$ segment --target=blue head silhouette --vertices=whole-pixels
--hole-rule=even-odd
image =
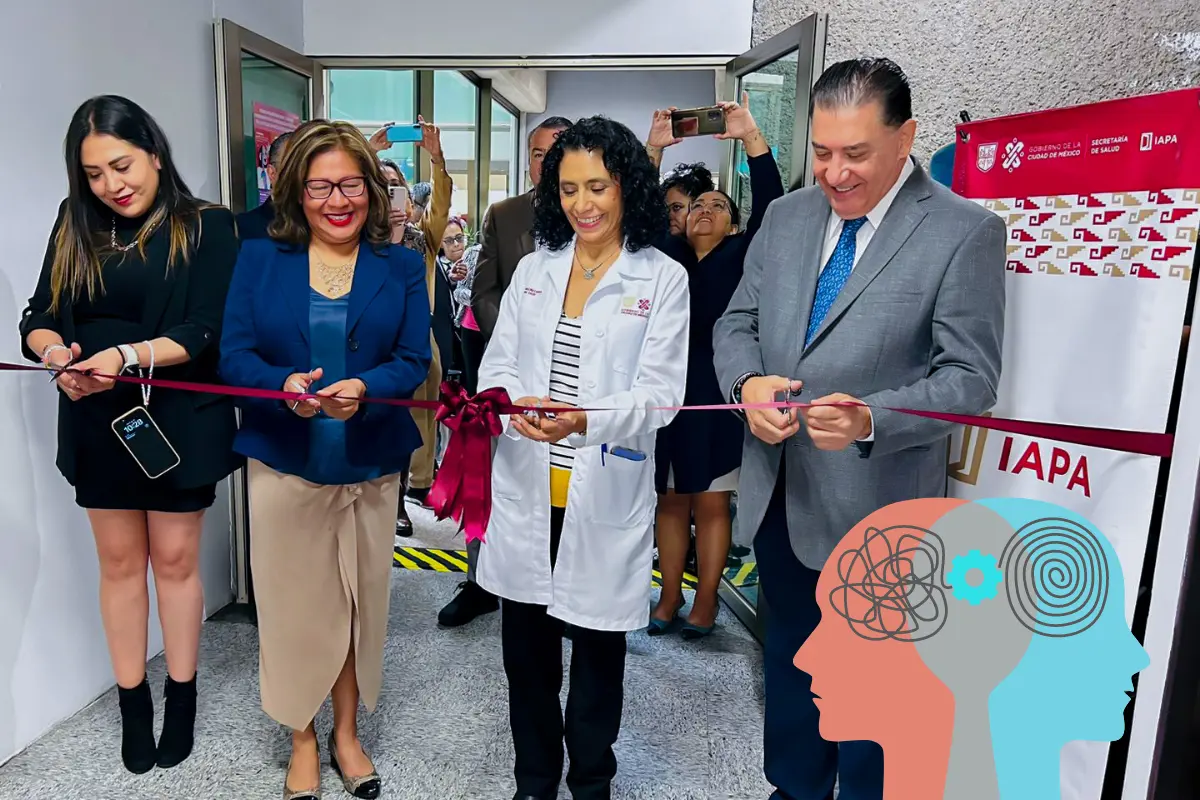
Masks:
[[[1004,517],[1016,532],[1001,560],[1008,602],[1017,618],[1035,634],[1018,664],[989,696],[989,712],[1000,797],[1027,800],[1060,798],[1060,757],[1064,745],[1074,741],[1112,742],[1124,735],[1124,712],[1133,689],[1132,676],[1149,666],[1149,656],[1131,632],[1125,613],[1125,580],[1113,545],[1087,519],[1055,504],[1020,498],[997,498],[977,501]]]

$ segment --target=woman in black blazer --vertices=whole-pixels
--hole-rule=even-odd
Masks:
[[[180,763],[191,753],[196,702],[195,674],[204,601],[197,560],[203,513],[215,501],[215,486],[241,463],[231,448],[237,424],[232,400],[221,396],[138,387],[99,376],[129,372],[166,379],[216,382],[217,350],[226,295],[238,249],[232,212],[195,199],[175,168],[166,136],[145,110],[123,97],[101,96],[86,101],[73,116],[64,144],[70,194],[60,207],[37,286],[20,323],[23,355],[52,369],[70,364],[101,375],[59,374],[58,466],[90,520],[100,564],[100,607],[118,687],[122,720],[122,756],[126,767],[135,774]],[[152,699],[146,679],[148,603],[147,563],[153,567],[168,670],[164,727],[158,744],[154,741]],[[119,437],[113,422],[138,409],[148,414],[178,456],[176,465],[136,458]]]
[[[656,536],[663,589],[646,631],[653,636],[669,633],[684,602],[680,588],[688,551],[690,521],[695,520],[698,585],[692,607],[680,630],[683,638],[696,639],[712,634],[718,609],[718,591],[731,543],[730,493],[736,490],[745,424],[732,413],[681,414],[658,433],[656,452],[656,486],[660,495],[656,521]],[[783,182],[774,157],[745,103],[723,103],[727,130],[717,138],[741,140],[746,154],[752,200],[752,212],[743,227],[738,207],[726,193],[715,189],[692,198],[682,236],[671,236],[662,245],[662,250],[685,267],[689,275],[691,306],[686,405],[726,404],[713,364],[712,331],[741,280],[746,253],[763,220],[768,205],[784,194]],[[649,145],[660,148],[673,144],[669,112],[656,112]]]

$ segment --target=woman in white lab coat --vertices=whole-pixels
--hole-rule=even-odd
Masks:
[[[656,431],[671,421],[684,396],[689,320],[688,278],[683,268],[651,245],[668,229],[667,213],[656,170],[636,136],[622,124],[597,117],[584,119],[562,133],[546,157],[537,193],[534,232],[540,248],[521,261],[501,302],[499,318],[479,371],[479,388],[503,387],[518,406],[544,406],[549,415],[517,415],[506,420],[493,461],[491,518],[478,561],[478,584],[501,598],[503,655],[509,688],[518,800],[556,799],[562,775],[564,737],[571,762],[566,781],[575,800],[608,799],[617,761],[612,749],[621,720],[626,633],[648,625],[655,506],[654,457]],[[559,696],[562,680],[562,640],[565,623],[572,626],[573,653],[565,725]]]

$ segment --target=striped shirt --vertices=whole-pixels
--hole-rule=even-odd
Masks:
[[[553,400],[574,406],[578,406],[578,390],[580,366],[581,320],[564,315],[560,317],[553,340],[549,392],[549,397]],[[550,445],[550,464],[552,469],[570,470],[573,464],[574,448],[564,439]]]

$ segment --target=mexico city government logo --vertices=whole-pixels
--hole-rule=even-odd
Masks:
[[[1086,518],[1054,503],[1006,497],[969,501],[955,497],[900,501],[868,515],[842,538],[822,568],[815,593],[821,621],[794,657],[794,666],[811,676],[822,738],[832,742],[874,741],[883,749],[885,800],[1032,800],[1061,797],[1060,752],[1073,741],[1113,742],[1123,737],[1133,677],[1149,665],[1149,656],[1132,633],[1125,614],[1126,592],[1122,566],[1108,538]]]

